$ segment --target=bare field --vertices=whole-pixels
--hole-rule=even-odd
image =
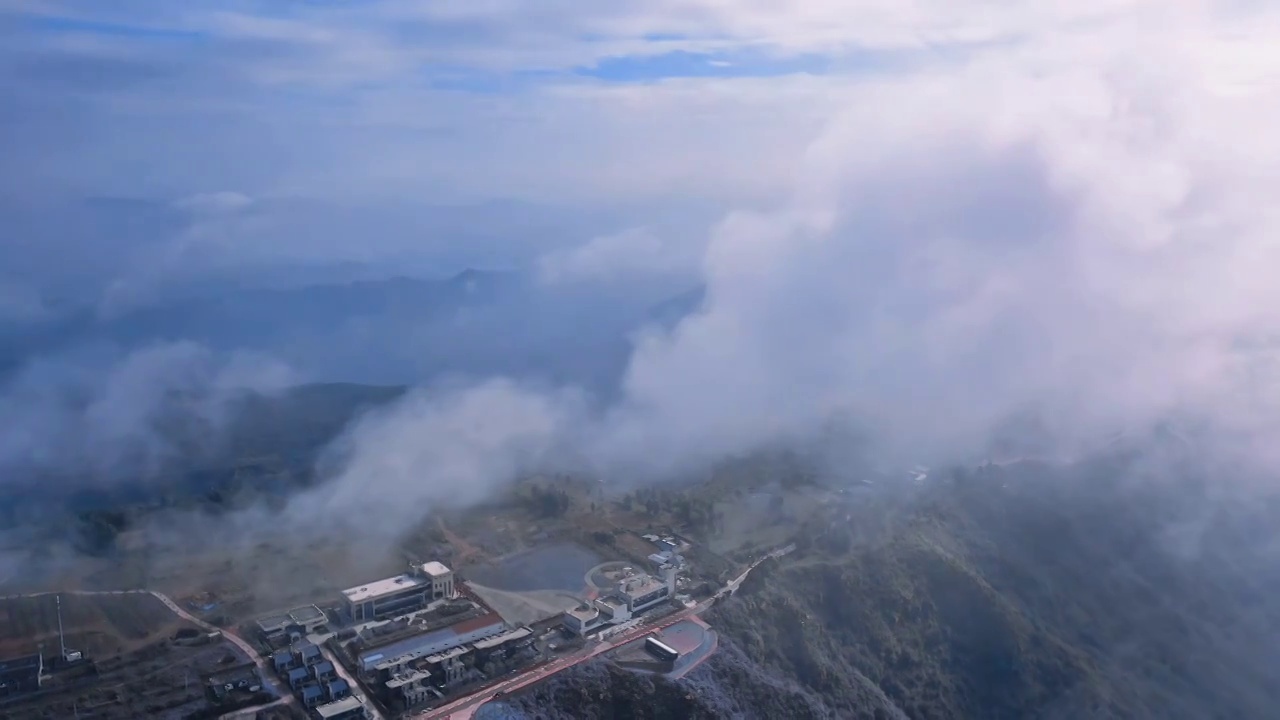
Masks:
[[[67,647],[85,653],[86,661],[61,667],[54,663],[47,666],[47,675],[42,692],[8,701],[0,709],[0,720],[27,720],[79,717],[83,719],[111,720],[131,718],[187,718],[215,711],[207,698],[203,677],[220,669],[249,661],[233,644],[223,641],[176,644],[170,640],[179,629],[197,629],[172,613],[160,600],[147,593],[78,595],[64,592],[60,597]],[[58,657],[58,595],[0,598],[0,653],[8,656],[42,650],[48,663]]]
[[[175,646],[161,639],[107,660],[55,673],[46,681],[44,692],[0,706],[0,720],[38,720],[78,717],[84,720],[132,720],[136,718],[175,720],[192,717],[213,717],[222,711],[213,707],[208,698],[204,678],[220,669],[245,662],[243,655],[231,643],[219,642],[197,647]]]
[[[146,593],[86,595],[63,594],[61,598],[62,618],[68,647],[98,658],[113,656],[169,634],[184,623],[157,599]],[[0,657],[35,652],[42,643],[46,653],[55,652],[58,645],[57,599],[53,594],[31,597],[13,597],[0,599]]]

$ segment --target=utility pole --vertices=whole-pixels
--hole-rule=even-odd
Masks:
[[[60,646],[60,657],[65,663],[67,652],[66,654],[65,640],[61,613],[60,608],[60,594],[55,596]]]

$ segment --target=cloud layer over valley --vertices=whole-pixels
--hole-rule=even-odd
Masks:
[[[503,230],[486,255],[508,254],[545,286],[620,287],[674,278],[706,287],[702,305],[673,327],[640,330],[616,392],[604,403],[571,377],[549,389],[516,376],[451,386],[429,376],[401,402],[358,420],[336,447],[335,485],[294,501],[306,511],[360,507],[406,526],[433,504],[473,500],[526,468],[569,464],[626,482],[693,472],[730,454],[814,436],[836,420],[850,420],[887,461],[980,459],[1010,419],[1033,413],[1066,445],[1173,418],[1208,426],[1214,439],[1269,464],[1280,417],[1274,345],[1280,334],[1280,220],[1274,202],[1280,176],[1280,12],[1262,5],[1218,2],[1049,3],[993,8],[984,3],[805,2],[608,4],[586,10],[574,3],[434,3],[424,8],[389,1],[274,11],[251,1],[218,11],[204,4],[127,3],[113,13],[87,3],[11,2],[0,5],[6,42],[3,84],[16,101],[0,117],[7,148],[33,168],[27,183],[6,169],[0,185],[10,197],[100,195],[162,197],[198,219],[205,235],[145,253],[160,275],[211,265],[231,270],[262,258],[293,264],[313,255],[328,260],[422,258],[416,237],[397,232],[307,233],[338,207],[377,208],[511,200],[601,219],[531,239],[523,222]],[[28,285],[0,276],[0,318],[41,307]],[[261,205],[284,199],[317,210],[277,216],[266,233],[252,223]],[[86,87],[80,67],[97,61],[113,82]],[[422,246],[449,247],[448,233],[423,232]],[[93,143],[54,148],[82,132]],[[577,352],[567,332],[558,351]],[[59,123],[36,122],[53,107]]]
[[[70,489],[152,481],[165,463],[220,450],[214,441],[232,420],[234,400],[246,393],[276,393],[297,382],[297,377],[280,362],[248,354],[218,355],[192,342],[154,345],[123,356],[107,351],[30,364],[4,387],[0,399],[0,423],[6,430],[0,438],[0,474],[21,487],[32,481],[63,484]]]

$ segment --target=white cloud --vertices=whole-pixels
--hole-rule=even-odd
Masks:
[[[1172,416],[1193,416],[1255,440],[1280,430],[1280,392],[1271,345],[1280,334],[1280,291],[1271,276],[1280,263],[1280,218],[1271,207],[1280,155],[1266,130],[1280,121],[1278,88],[1239,77],[1264,78],[1280,66],[1280,58],[1250,18],[1178,12],[1156,20],[1145,14],[1117,15],[1048,33],[1038,41],[989,50],[964,63],[854,81],[827,79],[836,94],[809,107],[838,102],[817,134],[795,133],[802,148],[760,171],[786,168],[713,231],[701,265],[708,289],[707,309],[670,332],[647,335],[635,350],[621,400],[593,423],[581,449],[612,475],[669,473],[752,447],[816,432],[834,417],[857,417],[871,428],[883,453],[948,459],[974,452],[1015,413],[1037,408],[1063,436],[1089,435]],[[583,91],[581,96],[648,111],[692,88],[735,89],[731,98],[684,98],[683,108],[755,98],[749,84],[701,83]],[[662,243],[642,236],[599,239],[560,259],[564,266],[621,267],[621,258],[652,257]],[[1204,59],[1230,35],[1239,46],[1207,64]],[[760,98],[796,80],[759,83]],[[655,155],[677,167],[688,159],[673,152]],[[738,156],[770,149],[740,142]],[[739,130],[756,119],[727,120],[720,125]],[[642,134],[636,142],[673,142]]]
[[[811,148],[783,210],[734,213],[714,234],[706,258],[709,309],[670,335],[651,337],[635,354],[627,386],[629,403],[615,412],[616,441],[635,454],[628,459],[709,457],[783,436],[811,433],[835,411],[851,410],[913,453],[975,450],[1004,416],[1035,403],[1068,432],[1139,423],[1185,411],[1236,427],[1244,415],[1272,430],[1280,420],[1273,350],[1258,344],[1280,337],[1280,292],[1269,269],[1280,266],[1280,216],[1268,204],[1280,159],[1263,129],[1280,122],[1280,92],[1264,86],[1245,96],[1197,69],[1196,32],[1179,26],[1175,43],[1145,41],[1134,25],[1122,24],[1049,46],[991,55],[967,67],[866,83],[848,111],[835,117]]]
[[[541,280],[550,283],[573,282],[616,282],[640,279],[650,276],[668,277],[691,276],[696,272],[699,246],[686,238],[683,243],[649,228],[640,227],[596,237],[579,246],[553,252],[540,258],[538,270]]]
[[[484,500],[520,469],[534,466],[560,447],[580,421],[580,399],[572,394],[545,393],[497,379],[464,390],[439,387],[412,393],[388,411],[375,412],[357,421],[336,447],[334,481],[294,500],[291,508],[300,515],[357,524],[365,535],[385,531],[391,536],[416,521],[432,507],[456,507]]]
[[[927,0],[905,3],[888,0],[756,0],[750,3],[721,0],[660,0],[656,2],[629,1],[585,6],[571,2],[528,2],[524,0],[500,0],[489,2],[390,3],[384,6],[389,17],[423,19],[440,23],[465,23],[470,27],[486,27],[511,43],[493,50],[495,55],[532,45],[535,40],[566,49],[594,50],[602,55],[617,54],[617,43],[644,37],[668,37],[687,48],[748,46],[782,52],[840,53],[852,49],[915,49],[1021,39],[1064,26],[1096,24],[1134,13],[1169,13],[1169,4],[1143,0],[1096,0],[1013,4],[974,0],[955,2]],[[1208,3],[1182,2],[1181,7],[1200,7]],[[592,43],[577,42],[585,36],[595,39]]]
[[[869,418],[891,446],[940,455],[972,449],[1010,413],[1035,404],[1068,432],[1141,422],[1176,411],[1196,413],[1267,438],[1280,418],[1270,345],[1280,332],[1276,195],[1280,173],[1279,13],[1269,7],[1202,1],[979,2],[789,2],[525,3],[509,2],[396,3],[303,15],[318,27],[217,25],[227,37],[299,45],[297,54],[219,58],[233,68],[175,116],[171,84],[138,91],[94,128],[105,141],[77,159],[77,171],[129,187],[136,176],[117,172],[124,155],[146,146],[142,176],[171,187],[238,187],[255,196],[521,198],[571,205],[625,199],[710,198],[737,206],[710,235],[700,265],[708,287],[707,310],[667,335],[648,335],[636,349],[622,399],[581,437],[555,399],[483,388],[433,404],[417,398],[404,407],[404,429],[385,419],[362,456],[386,461],[352,464],[347,481],[395,475],[407,501],[436,502],[456,476],[480,486],[520,464],[510,458],[570,436],[603,467],[664,471],[781,437],[806,434],[842,412]],[[650,33],[681,35],[674,43],[829,56],[836,70],[821,77],[686,79],[618,86],[562,76],[497,93],[457,92],[426,86],[416,74],[426,60],[461,62],[469,70],[565,68],[624,51],[653,53],[672,46],[643,40]],[[602,238],[548,261],[557,273],[606,273],[623,266],[655,268],[689,250],[663,233]],[[458,457],[413,448],[426,434],[452,438],[465,418],[504,414],[508,400],[517,422],[488,445],[460,441]],[[359,58],[337,92],[317,78],[346,53]],[[861,53],[890,49],[910,59],[889,71],[860,64]],[[282,82],[301,90],[286,102],[261,88]],[[158,129],[130,113],[168,119]],[[387,43],[366,55],[371,37]]]

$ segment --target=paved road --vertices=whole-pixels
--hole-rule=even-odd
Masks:
[[[729,581],[721,590],[716,593],[715,598],[719,598],[735,592],[741,585],[752,571],[762,563],[769,559],[783,556],[793,551],[796,547],[794,543],[784,547],[776,549],[759,558],[750,564],[750,566],[744,570],[742,574],[733,580]]]
[[[358,684],[343,665],[330,651],[328,647],[320,645],[319,648],[326,659],[332,662],[339,676],[348,682],[353,694],[362,700],[365,706],[366,712],[370,720],[384,720],[384,717],[373,703],[362,695],[359,690],[362,686]]]
[[[92,591],[81,590],[54,592],[43,592],[4,596],[0,599],[24,597],[30,598],[61,594],[82,596],[105,595],[148,594],[154,597],[181,618],[209,632],[216,632],[239,648],[257,667],[264,683],[269,685],[278,699],[266,704],[245,709],[222,716],[222,720],[251,716],[261,709],[278,705],[291,705],[300,706],[288,689],[281,686],[265,661],[248,642],[229,631],[215,626],[196,617],[184,609],[166,595],[157,591],[136,589],[134,590]]]

